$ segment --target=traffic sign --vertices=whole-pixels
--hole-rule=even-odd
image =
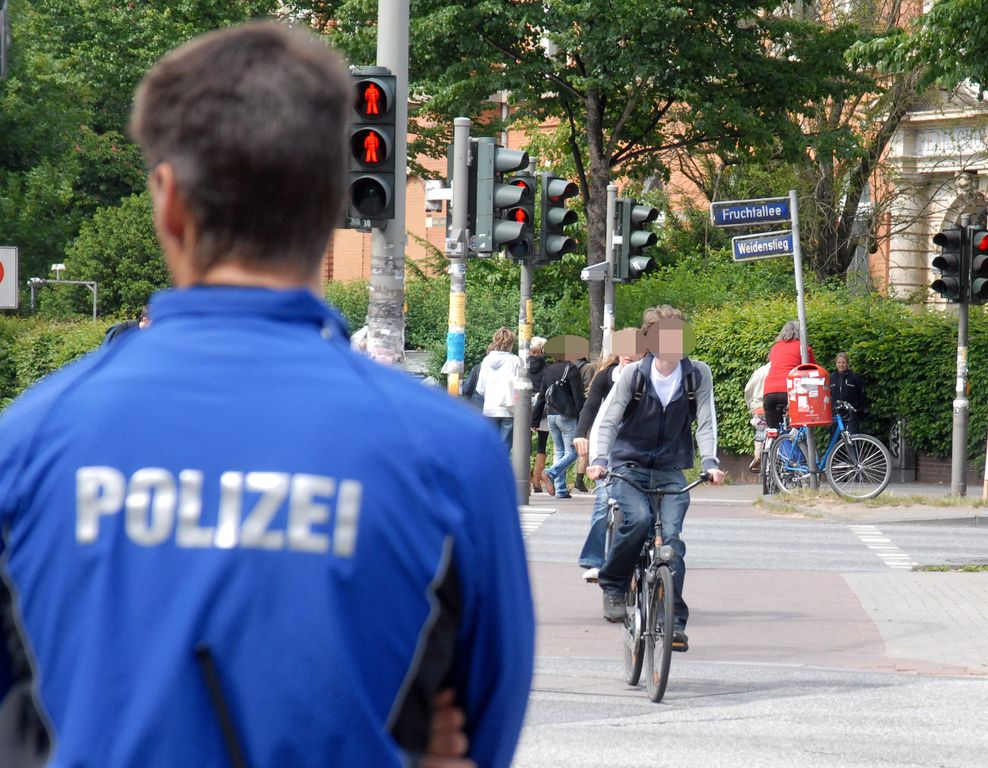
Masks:
[[[752,226],[765,224],[787,222],[791,220],[790,201],[788,197],[734,201],[712,201],[710,210],[711,222],[714,226],[727,227]]]
[[[0,246],[0,309],[16,309],[18,305],[18,252],[16,247],[8,247]]]
[[[787,230],[750,235],[732,237],[732,255],[735,262],[744,262],[757,259],[794,255],[794,244],[792,231]]]

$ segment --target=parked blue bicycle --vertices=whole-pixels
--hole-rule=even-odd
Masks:
[[[817,461],[817,466],[811,468],[807,459],[807,438],[809,427],[797,427],[775,439],[770,452],[770,467],[778,491],[791,492],[797,488],[808,487],[811,475],[824,475],[835,492],[849,499],[861,500],[877,497],[888,485],[891,478],[891,457],[885,445],[875,437],[864,434],[852,434],[847,431],[842,417],[853,414],[854,410],[850,404],[839,400],[835,405],[834,428],[827,450]]]

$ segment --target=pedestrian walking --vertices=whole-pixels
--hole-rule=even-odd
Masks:
[[[853,407],[854,412],[842,417],[846,428],[852,434],[860,432],[860,421],[866,410],[866,400],[864,384],[859,375],[850,369],[848,353],[842,351],[837,354],[835,361],[836,369],[830,373],[830,389],[832,403],[844,401]]]
[[[486,355],[482,362],[475,390],[477,395],[483,397],[483,415],[489,418],[495,425],[508,452],[512,450],[514,388],[521,371],[521,362],[519,357],[512,352],[515,341],[515,333],[506,327],[501,327],[494,333]]]
[[[565,471],[576,461],[577,455],[573,442],[579,414],[585,400],[582,378],[574,361],[563,360],[547,366],[544,372],[539,398],[532,416],[532,427],[536,427],[542,419],[543,414],[547,414],[548,427],[553,441],[554,463],[541,473],[542,485],[546,492],[558,498],[570,498]]]
[[[530,341],[528,362],[532,393],[532,407],[533,413],[539,406],[539,400],[544,373],[548,363],[544,349],[547,340],[543,337],[535,336]],[[542,493],[542,485],[541,476],[546,466],[546,454],[549,435],[547,415],[543,407],[543,415],[538,424],[532,428],[536,435],[536,453],[532,473],[531,483],[533,493]]]

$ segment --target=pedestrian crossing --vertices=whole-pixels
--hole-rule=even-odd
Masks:
[[[898,570],[910,570],[917,565],[910,557],[898,547],[891,543],[890,539],[884,536],[877,526],[868,524],[856,524],[848,526],[852,533],[891,569]]]
[[[519,509],[520,521],[524,539],[528,537],[533,533],[555,512],[555,509],[529,506],[521,506]]]

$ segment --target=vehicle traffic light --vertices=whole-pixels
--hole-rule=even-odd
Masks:
[[[507,244],[508,255],[515,261],[522,262],[530,260],[534,254],[534,230],[535,190],[536,178],[530,173],[525,171],[516,174],[509,179],[507,183],[512,186],[522,188],[524,192],[521,201],[516,205],[505,210],[504,219],[509,222],[517,222],[523,225],[521,236],[516,240]]]
[[[348,189],[347,218],[382,223],[394,218],[395,182],[395,164],[394,159],[396,78],[385,67],[359,67],[350,69],[354,99],[348,153]]]
[[[643,250],[654,245],[658,241],[655,233],[644,228],[648,224],[656,220],[659,212],[657,208],[639,204],[633,199],[621,198],[616,201],[615,224],[614,230],[621,238],[620,246],[615,249],[613,282],[631,282],[654,270],[656,266],[654,259],[644,254]]]
[[[481,255],[490,255],[504,246],[510,246],[524,239],[526,232],[526,224],[516,220],[507,220],[504,215],[510,209],[516,208],[533,199],[527,185],[516,185],[504,182],[504,174],[528,167],[529,160],[527,152],[505,148],[497,144],[493,138],[481,137],[475,141],[471,172],[470,207],[471,236],[469,249]]]
[[[553,261],[560,260],[564,254],[572,252],[578,247],[576,241],[565,234],[564,227],[577,223],[578,217],[577,212],[566,207],[566,200],[577,195],[579,191],[577,185],[550,172],[542,172],[541,177],[541,190],[540,237],[538,257],[534,263],[538,266],[544,266]]]
[[[971,267],[970,286],[970,303],[979,305],[988,303],[988,234],[983,225],[969,227],[968,232],[967,244],[970,249],[970,263]]]
[[[940,276],[931,283],[931,289],[939,294],[950,303],[958,303],[963,301],[965,287],[963,241],[963,231],[960,227],[950,226],[933,236],[933,243],[941,249],[941,253],[934,257],[932,261],[932,268],[940,272]]]

